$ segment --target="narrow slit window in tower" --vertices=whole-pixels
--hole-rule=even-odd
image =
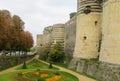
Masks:
[[[99,22],[95,21],[95,25],[97,25],[97,23]]]

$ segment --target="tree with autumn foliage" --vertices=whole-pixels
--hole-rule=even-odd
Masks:
[[[13,18],[8,10],[0,10],[0,50],[3,51],[7,50],[8,51],[28,51],[33,45],[33,38],[30,32],[26,31],[24,31],[24,24],[25,24],[21,18],[19,16],[15,15],[14,14]]]
[[[14,48],[12,49],[19,51],[21,50],[21,44],[20,44],[22,40],[21,38],[22,36],[21,37],[22,33],[23,31],[24,33],[24,23],[20,17],[16,15],[15,14],[12,18],[14,23],[14,30],[15,30],[14,34],[14,38],[13,39],[16,44],[14,44]]]
[[[33,38],[30,32],[29,31],[26,31],[22,32],[22,33],[21,37],[22,35],[21,40],[21,44],[20,42],[21,46],[21,50],[24,51],[29,51],[30,49],[33,45]]]
[[[12,43],[12,38],[13,32],[12,34],[12,29],[14,25],[12,21],[12,19],[9,11],[5,10],[0,10],[0,49],[3,50],[10,50],[10,49],[12,45],[11,41]]]

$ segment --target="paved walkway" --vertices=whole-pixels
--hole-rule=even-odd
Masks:
[[[60,71],[62,71],[72,74],[78,78],[79,80],[80,81],[97,81],[95,80],[94,80],[85,76],[79,74],[73,71],[66,69],[65,68],[54,65],[52,66],[56,67],[60,69]],[[10,72],[17,71],[15,69],[23,64],[20,64],[20,65],[10,68],[6,70],[0,72],[0,75]],[[34,59],[38,59],[39,57],[37,54],[35,57],[28,61],[27,62],[27,63],[32,61]],[[48,64],[49,64],[49,63],[42,61],[41,62]]]

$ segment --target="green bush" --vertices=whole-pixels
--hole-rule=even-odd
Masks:
[[[50,69],[53,68],[52,63],[50,63],[49,67]]]
[[[45,81],[43,78],[39,77],[40,78],[36,81]]]
[[[26,62],[24,61],[22,70],[23,69],[27,69]]]
[[[35,70],[40,72],[40,69],[37,69]]]
[[[22,73],[18,73],[18,76],[22,76]]]
[[[48,58],[48,55],[50,51],[50,45],[48,45],[50,44],[46,45],[42,47],[41,48],[39,52],[39,57],[41,60],[45,60],[45,62]]]
[[[60,73],[58,72],[53,73],[56,75],[60,75]]]
[[[50,50],[49,57],[49,61],[60,63],[64,62],[65,54],[64,54],[62,46],[61,47],[60,43],[56,43],[52,49]]]
[[[75,12],[73,12],[68,15],[70,15],[70,19],[76,15],[78,13]]]

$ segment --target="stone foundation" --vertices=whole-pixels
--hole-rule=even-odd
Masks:
[[[109,63],[99,62],[95,60],[79,60],[81,61],[77,62],[77,71],[83,73],[84,73],[93,77],[94,77],[99,80],[104,81],[120,81],[120,65],[108,64]]]
[[[68,68],[72,69],[75,68],[76,68],[77,64],[77,63],[79,60],[79,58],[73,58],[69,64]]]

